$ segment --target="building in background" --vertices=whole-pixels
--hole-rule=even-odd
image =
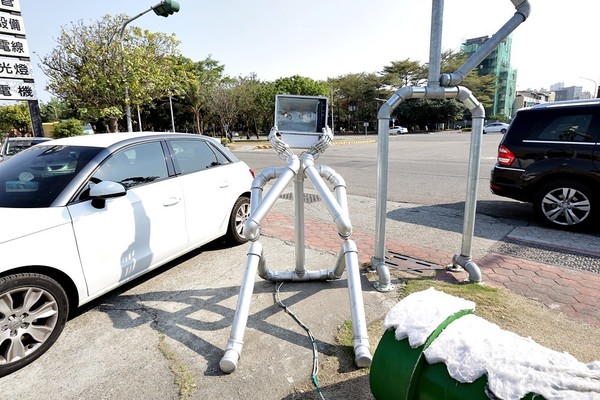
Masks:
[[[563,87],[555,90],[555,101],[575,100],[582,99],[587,99],[591,98],[590,92],[583,92],[583,88],[580,86],[571,86],[569,87]]]
[[[501,42],[495,50],[486,57],[478,67],[479,75],[493,75],[496,79],[496,90],[493,105],[490,109],[486,109],[486,115],[504,115],[510,118],[513,116],[513,107],[515,99],[516,87],[517,71],[511,67],[510,61],[511,57],[512,36],[508,36],[505,40]],[[489,35],[476,38],[468,39],[462,45],[461,49],[469,56],[476,52],[489,38]]]
[[[514,116],[519,109],[531,107],[535,105],[544,103],[554,101],[554,92],[531,90],[525,90],[523,91],[517,91],[516,94],[513,106],[512,115]]]

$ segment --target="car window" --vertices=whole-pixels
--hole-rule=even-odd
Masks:
[[[112,181],[121,183],[128,188],[162,179],[168,177],[168,173],[164,155],[160,142],[152,142],[131,146],[117,152],[108,158],[93,175],[93,177],[102,181]]]
[[[538,141],[581,142],[597,142],[598,130],[592,127],[600,122],[597,115],[590,111],[562,110],[559,111],[553,110],[555,112],[527,112],[517,116],[519,129],[523,131],[525,140]]]
[[[33,147],[17,157],[2,162],[2,168],[0,168],[0,207],[24,208],[47,207],[51,205],[57,197],[81,169],[85,167],[92,158],[98,154],[101,149],[92,147],[46,145],[42,144]]]
[[[200,171],[230,163],[230,160],[223,155],[218,149],[206,142],[197,140],[174,140],[169,142],[174,155],[173,158],[181,173],[188,173]]]

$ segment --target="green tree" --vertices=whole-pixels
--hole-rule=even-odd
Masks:
[[[428,72],[425,66],[418,61],[411,61],[408,57],[407,59],[398,61],[392,61],[391,64],[384,67],[382,72],[383,82],[388,85],[398,88],[405,86],[416,86],[425,82],[428,76]]]
[[[48,122],[59,121],[62,119],[67,118],[67,114],[70,112],[69,107],[67,103],[57,98],[53,98],[46,103],[40,103],[40,111],[43,122]]]
[[[125,15],[113,16],[108,15],[87,25],[80,21],[62,29],[56,46],[51,53],[42,59],[42,69],[48,77],[47,89],[61,99],[86,112],[85,119],[108,118],[111,131],[117,131],[117,119],[123,116],[125,82],[129,90],[131,106],[139,106],[161,96],[166,96],[173,86],[179,71],[176,62],[178,40],[174,37],[160,33],[154,33],[135,27],[129,27],[125,30],[121,41],[118,33],[124,22],[129,18]]]
[[[31,120],[28,106],[26,102],[21,102],[17,104],[4,106],[0,106],[0,131],[4,134],[8,132],[16,131],[21,134],[29,132],[32,130],[31,124]]]
[[[188,76],[181,84],[180,98],[182,103],[194,114],[194,120],[195,132],[200,133],[204,133],[204,116],[208,111],[208,101],[211,90],[217,87],[223,79],[224,66],[214,59],[209,55],[206,59],[191,64],[187,64]]]
[[[374,73],[361,73],[349,74],[327,80],[332,94],[332,106],[334,113],[335,123],[337,130],[361,131],[366,121],[371,128],[375,128],[377,121],[377,113],[380,103],[377,99],[386,97],[392,92],[385,87],[382,77]]]
[[[52,135],[54,139],[57,139],[67,137],[83,135],[84,133],[82,122],[78,120],[73,118],[71,118],[64,121],[57,123],[54,127],[53,133]]]
[[[276,94],[284,94],[297,95],[314,96],[327,95],[329,92],[329,88],[326,83],[316,81],[310,78],[294,75],[294,76],[277,79],[274,83]]]
[[[225,136],[229,139],[232,140],[231,130],[239,114],[240,107],[238,94],[236,90],[236,82],[223,81],[220,85],[212,90],[208,103],[208,105],[211,111],[215,116],[221,129],[221,136]]]

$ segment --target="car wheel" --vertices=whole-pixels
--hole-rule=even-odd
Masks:
[[[239,197],[234,205],[230,218],[227,236],[228,241],[234,244],[242,244],[248,241],[247,240],[244,235],[244,226],[250,215],[250,199],[247,197]]]
[[[66,293],[56,281],[46,276],[33,273],[21,273],[0,278],[0,377],[11,373],[29,364],[39,357],[52,346],[61,333],[67,321],[69,309]]]
[[[501,133],[504,134],[508,131],[505,129],[501,129]]]
[[[556,227],[570,229],[581,229],[591,224],[596,213],[596,206],[597,202],[593,191],[585,185],[575,182],[563,181],[559,181],[545,186],[538,192],[534,202],[535,212],[542,220],[546,224],[552,227]]]

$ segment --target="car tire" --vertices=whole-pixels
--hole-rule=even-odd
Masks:
[[[227,241],[233,244],[242,244],[248,241],[243,232],[245,223],[248,219],[250,214],[250,199],[244,196],[237,199],[232,210],[230,217],[227,235],[226,236]]]
[[[541,220],[545,224],[551,227],[565,229],[576,230],[580,230],[585,228],[592,224],[596,216],[598,204],[596,196],[593,191],[587,185],[577,182],[572,182],[564,180],[551,183],[541,188],[537,193],[534,200],[534,209],[535,213]]]
[[[46,352],[59,337],[68,319],[69,307],[66,293],[63,289],[55,280],[44,275],[33,273],[19,273],[0,278],[0,377],[7,375],[29,364]]]
[[[501,129],[501,133],[504,134],[508,131],[505,129]]]

